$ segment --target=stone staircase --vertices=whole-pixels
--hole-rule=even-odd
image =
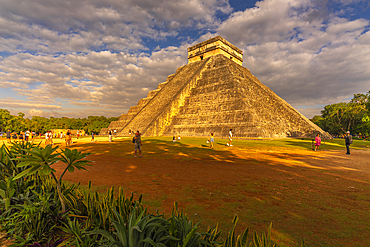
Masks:
[[[159,84],[157,88],[156,89],[149,92],[146,98],[140,99],[137,105],[135,106],[130,107],[129,111],[125,114],[122,114],[118,120],[116,121],[111,122],[108,128],[105,128],[101,130],[100,135],[108,135],[108,130],[111,129],[116,129],[117,131],[118,136],[124,136],[128,135],[129,130],[134,131],[133,129],[129,129],[126,134],[122,132],[123,128],[140,112],[142,108],[144,108],[149,101],[159,92],[160,92],[162,88],[178,74],[184,66],[182,66],[177,69],[176,73],[168,76],[165,82]]]
[[[209,59],[207,59],[187,65],[179,69],[175,75],[169,78],[167,83],[162,87],[159,90],[153,97],[148,100],[146,104],[137,111],[128,123],[124,126],[118,136],[127,136],[130,130],[138,130],[145,135],[160,135],[161,129],[155,122],[160,122],[164,123],[162,127],[166,126],[166,121],[160,121],[165,117],[169,122],[171,117],[174,114],[172,106],[176,105],[179,103],[174,104],[175,101],[180,101],[185,97],[184,92],[185,88],[189,86],[194,81],[199,77],[202,69]]]
[[[172,124],[165,129],[163,135],[175,135],[180,134],[183,136],[208,136],[212,132],[217,136],[221,136],[226,137],[230,128],[241,130],[244,132],[237,133],[241,136],[257,137],[261,133],[258,129],[258,122],[254,120],[254,111],[245,107],[243,100],[243,96],[240,92],[238,85],[234,82],[234,78],[228,68],[230,65],[228,60],[222,55],[218,55],[211,58],[213,60],[209,62],[207,67],[203,72],[202,77],[198,82],[196,87],[192,89],[191,93],[186,99],[184,105],[180,107],[178,114],[173,117]]]

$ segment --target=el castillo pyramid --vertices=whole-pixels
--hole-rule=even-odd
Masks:
[[[188,64],[178,68],[175,74],[169,75],[166,81],[158,85],[157,89],[149,92],[146,98],[141,99],[136,106],[131,107],[127,113],[121,115],[118,121],[112,122],[108,128],[102,130],[101,134],[107,134],[108,129],[116,129],[119,136],[128,136],[130,131],[138,130],[145,136],[171,136],[175,135],[188,136],[208,136],[212,131],[217,137],[227,136],[229,129],[233,129],[234,135],[244,138],[273,138],[296,137],[313,137],[319,132],[324,138],[330,138],[329,134],[325,132],[296,110],[289,104],[264,85],[246,68],[242,67],[243,55],[242,51],[221,37],[218,36],[188,48]]]

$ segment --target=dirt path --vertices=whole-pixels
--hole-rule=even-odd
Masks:
[[[183,147],[171,153],[171,144],[163,144],[153,145],[144,152],[144,158],[134,158],[130,143],[101,143],[93,148],[89,145],[76,145],[81,150],[93,152],[88,158],[94,161],[88,171],[78,171],[66,174],[65,179],[72,182],[87,184],[90,180],[94,186],[122,186],[126,191],[144,195],[144,199],[151,207],[169,213],[175,201],[196,220],[204,219],[205,225],[213,225],[217,222],[230,222],[235,213],[245,222],[240,224],[240,228],[247,227],[264,231],[270,222],[274,222],[274,239],[283,246],[291,245],[296,247],[304,238],[310,246],[353,246],[351,243],[369,243],[365,232],[358,230],[365,222],[365,218],[370,219],[370,213],[367,207],[370,206],[370,151],[353,150],[349,157],[341,151],[324,151],[314,152],[309,150],[276,148],[272,150],[237,147],[212,150],[200,155],[195,147]],[[63,167],[57,164],[57,172],[61,171]]]
[[[148,154],[143,158],[139,159],[132,156],[124,159],[120,157],[102,154],[90,155],[88,159],[93,161],[93,166],[88,167],[88,171],[76,171],[73,173],[67,173],[64,179],[74,182],[79,182],[86,185],[90,180],[95,185],[120,186],[124,187],[130,191],[136,191],[137,193],[150,194],[154,192],[151,185],[148,182],[148,178],[160,178],[165,182],[158,186],[167,192],[176,191],[177,187],[187,184],[196,185],[202,185],[211,181],[222,181],[227,184],[233,184],[238,182],[238,178],[245,176],[252,177],[258,180],[263,178],[275,176],[277,170],[285,171],[288,176],[298,177],[306,175],[308,170],[298,171],[294,173],[288,172],[295,167],[299,167],[315,169],[319,169],[325,171],[342,171],[344,176],[349,180],[370,181],[370,151],[357,150],[353,150],[351,156],[344,155],[344,152],[334,151],[326,151],[317,152],[297,150],[292,150],[283,152],[279,151],[269,151],[261,152],[254,150],[248,152],[241,150],[232,150],[236,157],[221,157],[214,154],[213,158],[203,159],[181,159],[181,154],[176,159],[151,159]],[[56,165],[57,172],[61,170],[64,166]]]

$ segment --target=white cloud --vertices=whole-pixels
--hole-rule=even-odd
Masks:
[[[338,15],[344,13],[330,13],[326,6],[329,1],[311,0],[267,0],[256,2],[256,7],[233,13],[227,0],[182,0],[170,1],[122,0],[53,1],[37,0],[19,2],[7,0],[0,0],[0,52],[5,52],[0,59],[0,88],[7,88],[28,99],[8,106],[14,109],[27,109],[29,115],[42,110],[44,115],[63,114],[70,116],[102,115],[117,116],[127,110],[154,89],[179,67],[187,63],[187,47],[215,36],[215,31],[244,51],[244,65],[265,84],[290,103],[303,109],[307,114],[311,114],[314,108],[300,107],[338,102],[356,93],[369,91],[370,65],[370,43],[369,20],[361,19],[349,20]],[[147,40],[164,41],[170,37],[184,41],[179,47],[164,45],[149,53]],[[199,37],[186,37],[181,34],[186,28],[199,33]],[[219,12],[230,15],[223,23],[216,17]],[[351,3],[344,0],[336,0],[347,6]]]
[[[41,117],[45,116],[45,114],[43,110],[38,110],[34,108],[32,110],[31,108],[28,112],[28,115],[33,116],[41,116]]]
[[[257,7],[232,14],[229,19],[220,25],[217,32],[241,48],[244,48],[244,66],[249,68],[251,72],[283,98],[293,105],[312,105],[333,103],[344,100],[356,93],[369,91],[370,82],[370,42],[366,42],[369,38],[369,20],[359,19],[353,21],[330,14],[325,18],[318,18],[309,20],[308,15],[317,7],[310,1],[265,0],[267,1],[258,2]],[[312,109],[301,108],[308,114],[312,114]]]
[[[122,51],[133,51],[146,48],[141,38],[148,38],[160,40],[170,36],[174,36],[178,34],[176,30],[193,26],[200,28],[209,27],[215,27],[218,23],[215,13],[222,12],[229,13],[231,8],[226,0],[192,0],[162,1],[158,0],[148,1],[126,0],[122,1],[108,0],[103,2],[97,0],[75,1],[71,0],[59,1],[32,0],[19,3],[9,0],[2,0],[0,11],[0,34],[1,39],[0,51],[6,51],[11,53],[28,50],[47,53],[60,52],[87,52],[93,49],[108,49]]]
[[[170,47],[155,51],[151,55],[141,54],[132,55],[123,53],[114,53],[107,51],[62,55],[57,56],[51,55],[34,55],[22,53],[7,57],[0,61],[0,70],[6,71],[0,79],[0,85],[7,87],[16,87],[12,89],[30,100],[42,100],[48,104],[53,103],[58,98],[66,100],[77,106],[86,105],[96,105],[101,111],[105,107],[118,109],[122,108],[127,109],[131,106],[136,104],[140,98],[146,97],[148,91],[156,88],[158,84],[164,81],[169,74],[175,73],[176,68],[186,63],[186,45],[180,48]],[[77,103],[82,100],[87,100],[89,103]],[[43,108],[39,104],[38,109]],[[26,107],[22,105],[18,107]]]

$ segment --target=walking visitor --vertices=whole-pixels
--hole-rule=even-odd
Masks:
[[[72,142],[72,134],[69,129],[68,131],[67,129],[66,138],[66,146],[70,146]]]
[[[112,142],[112,132],[110,129],[108,132],[109,142]]]
[[[139,150],[139,155],[140,159],[142,157],[141,152],[141,145],[142,147],[141,139],[141,135],[138,130],[135,134],[135,136],[133,138],[133,142],[135,145],[135,159],[137,156],[137,150]]]
[[[7,130],[6,134],[7,142],[11,142],[11,134],[10,130]]]
[[[28,129],[25,133],[25,141],[28,142],[29,140],[30,131]]]
[[[53,132],[51,131],[49,131],[49,139],[50,145],[53,145]]]
[[[210,135],[210,148],[213,148],[214,146],[214,135],[212,132]]]
[[[351,134],[350,136],[350,131],[347,131],[346,134],[345,139],[345,143],[347,151],[346,155],[350,155],[350,151],[349,147],[353,142]]]
[[[315,136],[315,150],[313,151],[315,151],[319,150],[320,144],[321,146],[321,141],[320,134],[317,134],[316,138]]]
[[[228,141],[227,146],[233,146],[232,143],[232,138],[233,136],[232,129],[230,129],[229,134],[229,143]]]
[[[19,136],[18,137],[19,140],[23,142],[23,138],[24,138],[23,132],[20,132]]]

